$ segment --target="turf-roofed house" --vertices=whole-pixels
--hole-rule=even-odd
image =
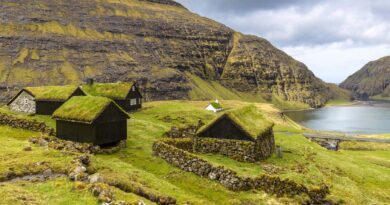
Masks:
[[[127,119],[129,119],[129,115],[111,99],[105,97],[89,96],[77,96],[71,98],[53,113],[52,118],[56,120],[56,136],[61,139],[85,143],[91,143],[97,145],[110,145],[127,139]]]
[[[217,112],[219,112],[223,110],[223,108],[217,99],[216,101],[215,99],[215,102],[211,102],[205,109],[216,113]]]
[[[241,108],[227,111],[216,118],[209,123],[206,124],[197,131],[197,137],[201,139],[204,138],[209,138],[216,139],[220,141],[237,140],[242,141],[246,141],[254,143],[255,151],[257,154],[259,159],[263,159],[271,155],[274,150],[275,143],[274,140],[273,129],[274,123],[270,121],[253,105],[249,105]]]
[[[18,112],[23,112],[33,114],[50,115],[66,101],[74,96],[84,96],[86,95],[78,86],[67,85],[63,86],[52,86],[30,87],[26,87],[19,91],[8,103],[10,110]]]
[[[98,96],[105,97],[109,98],[113,100],[126,111],[131,111],[136,110],[142,107],[142,95],[140,91],[135,82],[128,83],[122,82],[124,83],[94,83],[93,81],[89,81],[86,85],[82,86],[82,89],[87,93],[94,96]]]

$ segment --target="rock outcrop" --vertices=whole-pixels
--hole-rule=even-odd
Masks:
[[[154,100],[169,99],[189,99],[193,85],[187,73],[200,77],[207,81],[213,81],[233,90],[260,95],[276,95],[285,100],[292,100],[306,103],[314,107],[321,106],[337,92],[319,79],[302,64],[276,48],[264,39],[254,36],[242,35],[219,23],[192,13],[181,5],[171,0],[60,0],[56,1],[44,0],[31,1],[27,0],[0,0],[0,94],[5,101],[21,87],[29,85],[81,83],[85,78],[93,78],[101,82],[107,82],[137,80],[142,87],[146,98]]]
[[[352,91],[355,98],[361,100],[367,100],[371,97],[379,95],[381,97],[390,97],[390,56],[386,56],[375,61],[368,62],[365,66],[355,73],[347,78],[344,82],[340,84],[340,87],[347,89]]]

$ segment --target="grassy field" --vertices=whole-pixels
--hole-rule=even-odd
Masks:
[[[205,101],[167,101],[146,103],[141,111],[131,114],[131,118],[128,122],[128,135],[127,148],[111,155],[97,155],[92,158],[92,167],[104,177],[119,181],[133,187],[140,187],[154,193],[175,197],[179,204],[191,203],[196,204],[297,204],[302,203],[302,198],[278,198],[260,191],[232,192],[217,183],[180,170],[171,166],[161,159],[152,155],[152,144],[173,126],[183,126],[195,123],[201,118],[206,123],[218,115],[203,109],[209,103]],[[214,155],[198,155],[214,164],[224,166],[234,170],[244,176],[255,176],[265,173],[291,179],[309,186],[316,186],[324,183],[330,186],[331,193],[330,198],[336,201],[342,201],[346,204],[386,204],[390,199],[390,150],[377,149],[363,150],[343,150],[336,152],[327,150],[314,143],[309,141],[300,134],[306,130],[281,114],[279,110],[269,104],[255,104],[266,116],[276,124],[274,128],[276,144],[283,148],[283,159],[275,156],[258,163],[246,163],[238,162],[222,156]],[[0,186],[0,198],[8,204],[23,204],[22,197],[37,204],[97,204],[96,200],[87,190],[77,189],[75,184],[63,178],[59,178],[45,182],[26,182],[6,183]],[[29,165],[41,161],[47,162],[47,166],[60,171],[65,169],[73,157],[58,151],[33,146],[33,151],[27,153],[22,149],[29,145],[27,141],[28,137],[41,134],[2,126],[0,130],[0,139],[6,147],[0,150],[0,176],[6,173],[10,168],[21,172],[28,169]],[[117,198],[131,202],[141,199],[150,205],[150,202],[135,195],[116,190]],[[243,102],[232,100],[220,102],[227,110],[250,104]],[[49,117],[35,116],[21,116],[45,121],[52,125],[53,121]]]
[[[325,106],[344,106],[353,105],[354,103],[353,101],[345,99],[335,99],[333,100],[329,100],[326,104]]]

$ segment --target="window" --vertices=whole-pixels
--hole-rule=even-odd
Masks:
[[[132,89],[132,91],[135,91],[135,86],[133,86]]]
[[[132,106],[137,104],[137,99],[130,99],[130,105]]]

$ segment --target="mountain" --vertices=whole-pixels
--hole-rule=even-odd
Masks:
[[[108,82],[137,80],[145,93],[146,98],[153,100],[176,99],[208,99],[216,97],[247,99],[251,98],[268,99],[275,96],[283,100],[303,102],[313,107],[320,107],[328,100],[337,95],[340,90],[321,81],[304,65],[273,46],[266,40],[259,37],[241,34],[219,23],[190,12],[180,4],[170,0],[34,0],[0,0],[0,94],[4,100],[13,95],[19,87],[37,85],[70,84],[82,83],[86,78],[93,78],[100,82]]]
[[[390,56],[387,56],[374,61],[369,62],[365,66],[355,73],[347,78],[344,82],[340,84],[340,87],[347,89],[352,91],[354,98],[362,100],[367,100],[372,97],[383,98],[390,97]]]

